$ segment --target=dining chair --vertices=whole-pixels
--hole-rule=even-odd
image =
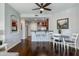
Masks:
[[[55,43],[57,47],[58,45],[58,54],[60,55],[61,44],[62,45],[64,45],[63,38],[62,40],[61,34],[53,34],[53,48],[55,52],[56,48],[55,50]]]
[[[71,37],[67,40],[65,40],[65,42],[67,45],[67,53],[69,56],[69,47],[74,47],[75,51],[75,55],[76,55],[77,49],[76,44],[77,46],[77,42],[78,36],[79,34],[77,33],[75,33],[71,35]]]

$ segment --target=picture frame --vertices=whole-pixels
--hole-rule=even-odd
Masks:
[[[17,31],[17,20],[15,15],[11,15],[11,31],[13,32]]]
[[[58,19],[57,22],[57,29],[69,29],[69,18],[65,18],[61,19]]]

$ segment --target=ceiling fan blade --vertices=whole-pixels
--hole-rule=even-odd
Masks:
[[[41,3],[41,7],[43,7],[43,3]]]
[[[37,6],[41,7],[39,3],[35,3]]]
[[[42,7],[45,7],[51,4],[52,3],[47,3]]]
[[[42,13],[42,11],[39,12]]]
[[[44,10],[46,10],[50,11],[52,10],[48,8],[44,8]]]
[[[33,10],[37,10],[41,8],[34,8],[36,9],[31,9]]]

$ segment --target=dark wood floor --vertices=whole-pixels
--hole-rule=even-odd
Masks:
[[[56,45],[55,47],[55,51],[53,51],[53,47],[51,42],[31,42],[31,38],[29,36],[28,39],[24,40],[21,40],[21,43],[20,43],[8,51],[9,52],[18,52],[20,56],[41,56],[41,55],[45,56],[43,55],[48,56],[63,56],[63,48],[59,51],[61,51],[59,54],[58,47],[56,49]],[[65,56],[71,55],[69,56],[74,56],[74,52],[75,52],[74,48],[70,48],[69,50],[69,54],[68,55],[66,51]],[[77,50],[76,56],[79,56],[79,50]]]

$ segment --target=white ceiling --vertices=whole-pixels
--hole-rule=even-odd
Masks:
[[[35,14],[39,14],[39,10],[32,11],[34,10],[31,9],[38,8],[36,7],[38,6],[33,3],[9,3],[9,5],[10,5],[15,9],[21,14],[32,14],[30,13]],[[52,13],[61,11],[74,6],[77,4],[71,3],[53,3],[49,5],[48,8],[52,9],[51,13],[50,11],[44,11],[43,14],[51,14]]]

